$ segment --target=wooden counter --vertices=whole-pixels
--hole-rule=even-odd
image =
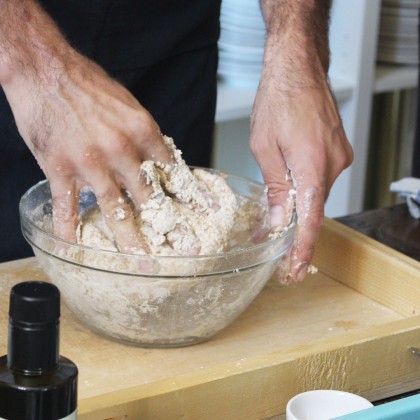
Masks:
[[[337,218],[336,220],[408,256],[420,262],[420,219],[413,218],[410,214],[406,203],[402,203],[394,205],[366,211]]]
[[[261,419],[283,413],[288,399],[302,391],[317,388],[331,388],[352,391],[374,400],[420,387],[420,357],[413,349],[420,349],[420,263],[334,221],[327,220],[316,253],[315,264],[321,272],[307,277],[303,283],[292,286],[280,286],[274,277],[247,310],[227,329],[206,343],[178,349],[145,349],[116,343],[93,334],[62,305],[61,353],[74,361],[79,367],[79,416],[80,420],[103,419]],[[0,264],[0,354],[6,353],[9,290],[18,281],[46,278],[33,258]]]

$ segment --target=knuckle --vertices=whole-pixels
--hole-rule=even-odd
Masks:
[[[89,146],[84,152],[83,156],[82,157],[82,163],[83,167],[90,168],[94,168],[99,167],[103,159],[102,154],[99,148],[95,146]]]
[[[111,135],[110,136],[107,143],[107,152],[112,156],[125,155],[131,153],[133,148],[133,142],[132,138],[124,133],[120,132],[116,132]]]
[[[44,163],[41,167],[48,179],[66,180],[73,175],[75,171],[73,163],[66,157],[62,155],[56,155]]]
[[[344,169],[350,166],[352,163],[354,159],[354,154],[353,149],[349,142],[348,142],[346,138],[346,142],[344,156],[343,169]]]
[[[342,127],[339,128],[337,135],[339,139],[338,144],[338,150],[335,155],[335,159],[339,172],[350,166],[353,161],[354,156],[352,147]]]
[[[259,156],[263,153],[266,146],[264,146],[265,142],[263,142],[257,138],[255,137],[251,137],[249,144],[249,147],[251,152],[255,157]]]
[[[290,190],[291,186],[290,184],[281,182],[269,180],[265,183],[268,191],[267,192],[269,196],[275,196],[285,192],[288,192]]]
[[[159,128],[156,122],[148,111],[144,109],[137,110],[134,114],[130,116],[130,121],[129,125],[132,133],[136,136],[140,136],[144,138],[156,137],[159,132]]]
[[[129,125],[131,128],[133,132],[140,132],[148,123],[148,121],[150,117],[146,113],[141,110],[140,111],[136,110],[130,117],[129,121]]]

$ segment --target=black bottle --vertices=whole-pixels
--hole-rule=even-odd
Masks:
[[[16,285],[12,288],[10,296],[8,348],[7,356],[0,357],[0,419],[15,420],[55,420],[62,419],[71,420],[76,419],[77,399],[77,379],[78,371],[76,365],[66,358],[59,356],[59,338],[60,294],[58,288],[50,283],[35,281],[28,281]]]

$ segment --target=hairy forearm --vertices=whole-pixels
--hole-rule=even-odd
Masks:
[[[321,79],[326,79],[329,65],[329,57],[328,34],[331,0],[260,0],[261,5],[267,28],[267,37],[265,53],[265,64],[269,66],[281,67],[281,73],[289,75],[283,82],[285,89],[299,87],[300,80],[304,86],[308,83],[317,82]]]
[[[18,80],[24,79],[38,82],[42,80],[58,76],[54,73],[59,72],[66,63],[71,61],[73,51],[68,44],[54,23],[34,0],[0,0],[0,84],[6,85]]]

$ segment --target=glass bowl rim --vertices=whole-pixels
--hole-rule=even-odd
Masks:
[[[294,208],[292,215],[288,224],[281,232],[279,236],[267,240],[263,242],[230,251],[212,254],[205,254],[193,256],[175,256],[143,254],[131,254],[91,247],[63,239],[53,234],[42,229],[28,217],[23,209],[24,204],[33,191],[49,183],[47,178],[30,187],[23,195],[19,203],[19,210],[21,219],[28,224],[39,233],[60,244],[82,251],[87,251],[95,255],[110,256],[132,260],[136,260],[175,261],[203,261],[216,258],[227,258],[230,256],[238,255],[259,250],[267,247],[280,241],[284,241],[288,236],[294,234],[294,229],[297,219],[296,211]],[[264,184],[252,179],[209,168],[194,167],[190,167],[194,169],[203,169],[210,172],[244,181],[259,188],[267,188]],[[43,252],[47,252],[45,250],[30,241],[33,246],[35,246]],[[48,253],[50,255],[62,259],[59,255]],[[64,259],[68,262],[72,262],[72,259]],[[88,267],[86,264],[82,267]]]

